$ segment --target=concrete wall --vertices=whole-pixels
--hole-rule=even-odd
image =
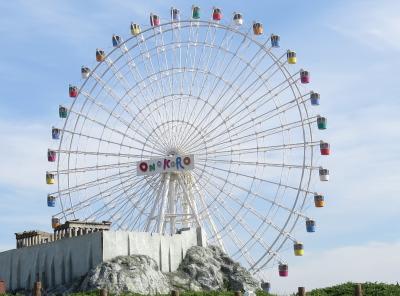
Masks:
[[[42,283],[44,287],[52,287],[69,282],[85,274],[93,267],[102,262],[102,239],[100,231],[83,236],[73,237],[60,240],[45,244],[21,248],[0,253],[0,278],[6,280],[7,290],[27,289],[31,289],[38,278]]]
[[[164,235],[141,232],[125,232],[121,231],[113,232],[103,232],[103,260],[106,261],[118,256],[125,255],[140,254],[147,255],[156,261],[162,272],[168,272],[175,271],[186,254],[186,252],[192,245],[205,246],[206,241],[204,232],[200,228],[187,231],[183,231],[182,234],[168,235]]]
[[[206,240],[204,232],[199,228],[186,231],[172,236],[147,233],[118,231],[96,232],[86,235],[62,239],[50,243],[12,250],[0,253],[0,279],[6,280],[7,290],[31,289],[35,281],[40,280],[46,289],[70,282],[84,275],[92,268],[100,263],[121,255],[145,254],[149,256],[155,260],[164,272],[175,271],[190,247],[196,245],[205,246]]]

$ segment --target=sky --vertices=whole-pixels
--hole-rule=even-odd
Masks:
[[[326,208],[312,213],[318,222],[318,233],[303,241],[307,247],[305,256],[289,258],[290,274],[288,278],[271,277],[272,291],[278,293],[294,292],[299,285],[310,289],[347,281],[370,281],[397,282],[400,262],[400,163],[398,154],[400,143],[400,77],[398,71],[400,67],[400,1],[361,1],[209,1],[197,0],[203,9],[219,6],[227,12],[240,11],[248,18],[263,21],[267,31],[278,33],[284,41],[285,46],[296,49],[300,64],[312,72],[313,87],[321,93],[321,112],[329,118],[329,128],[322,137],[332,144],[332,154],[327,162],[332,180],[323,188],[328,200]],[[109,45],[111,34],[120,32],[126,35],[131,21],[147,24],[149,12],[155,11],[167,18],[170,5],[188,11],[192,3],[185,1],[134,1],[76,0],[62,1],[38,0],[22,1],[0,1],[0,87],[0,212],[0,251],[15,248],[14,233],[32,228],[50,231],[50,218],[53,212],[46,207],[45,201],[48,189],[44,181],[44,174],[47,168],[46,151],[51,144],[50,129],[57,121],[58,104],[69,102],[66,93],[67,85],[72,82],[78,83],[80,66],[92,62],[94,48]]]

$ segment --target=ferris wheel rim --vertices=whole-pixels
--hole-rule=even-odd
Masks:
[[[168,32],[188,28],[192,29],[194,27],[207,27],[208,29],[212,28],[225,30],[226,33],[230,32],[233,34],[240,34],[244,40],[248,40],[253,44],[259,45],[260,50],[262,49],[269,57],[275,63],[271,64],[278,67],[278,69],[286,80],[283,82],[287,82],[293,94],[294,100],[296,104],[298,109],[298,113],[300,117],[300,123],[302,127],[303,139],[303,161],[301,171],[301,176],[299,183],[295,200],[290,211],[282,229],[281,230],[281,234],[285,233],[286,228],[288,227],[288,234],[292,233],[296,225],[298,220],[302,216],[295,213],[298,211],[302,211],[305,204],[308,194],[312,193],[309,189],[310,187],[312,171],[316,168],[313,168],[313,156],[314,152],[312,148],[308,150],[309,146],[305,144],[308,144],[305,129],[308,127],[309,132],[308,137],[310,137],[310,143],[314,143],[312,139],[313,139],[312,131],[310,122],[309,122],[312,117],[310,117],[305,101],[303,93],[299,89],[297,84],[292,75],[285,66],[284,64],[281,64],[280,60],[281,58],[276,57],[270,48],[268,48],[263,44],[257,40],[255,38],[253,35],[249,34],[251,32],[244,33],[237,28],[227,25],[211,21],[195,20],[179,20],[178,22],[174,21],[169,22],[160,24],[157,28],[150,27],[142,31],[141,35],[147,32],[153,31],[153,35],[150,35],[147,39],[157,38],[156,37]],[[281,236],[277,236],[275,240],[272,244],[259,259],[252,267],[257,266],[257,264],[263,260],[266,255],[275,254],[269,257],[269,260],[265,264],[258,268],[255,272],[259,271],[273,259],[277,257],[280,250],[285,244],[288,239],[291,239],[290,235],[284,236],[279,246],[275,250],[273,249],[276,243],[278,243],[279,239],[282,239],[282,235]],[[121,50],[121,46],[127,44],[131,40],[139,38],[136,36],[131,36],[120,45],[111,50],[106,56],[105,61],[98,64],[94,68],[91,72],[89,77],[92,77],[93,75],[97,75],[97,71],[102,65],[107,64],[106,60],[119,50]],[[131,128],[132,123],[136,123],[136,119],[132,119],[132,120],[126,128],[121,140],[118,153],[121,153],[122,149],[122,143],[124,143],[124,140],[127,135],[127,130]],[[114,110],[116,109],[119,103],[123,101],[125,96],[127,96],[128,92],[136,87],[133,85],[130,90],[125,93],[120,99],[115,106]],[[79,95],[81,95],[81,91],[89,80],[87,77],[83,82],[79,88]],[[58,192],[62,192],[62,188],[60,186],[60,174],[57,174],[57,178]],[[65,219],[67,219],[67,215],[64,212],[63,199],[60,198],[61,209]],[[63,132],[60,139],[58,151],[62,151],[62,147],[64,132]],[[152,75],[157,76],[160,72],[165,71],[173,71],[172,67],[164,70],[160,69],[160,71],[152,73]],[[67,116],[62,130],[65,131],[68,123],[71,112]],[[306,152],[312,153],[309,159],[310,165],[306,165]],[[76,129],[80,116],[85,116],[87,115],[76,114],[77,118],[75,123],[74,130]],[[72,145],[75,134],[72,134],[70,142],[69,150],[72,151]],[[137,46],[139,46],[138,40],[133,46],[127,49],[127,53]],[[219,81],[221,81],[224,73],[215,73],[216,77],[220,78]],[[148,105],[142,106],[143,109],[156,102],[158,99],[154,97],[154,102],[149,102]],[[106,70],[102,74],[101,78],[110,70],[112,66],[108,65]],[[68,192],[71,209],[73,206],[71,196],[71,192]],[[166,46],[164,43],[161,45],[156,44],[153,48],[155,49]],[[88,101],[87,96],[81,108],[82,113],[85,105]],[[136,84],[138,85],[144,81],[148,80],[150,76],[148,76],[143,78],[144,79]],[[122,58],[123,58],[124,54],[122,51],[118,56],[117,61]],[[75,98],[71,105],[71,110],[72,110],[78,98]],[[57,161],[57,171],[59,171],[60,161],[60,156]],[[254,237],[252,235],[244,245],[245,247]],[[303,185],[303,177],[307,184],[304,191]],[[97,81],[90,92],[90,95],[95,88],[96,88],[98,81]],[[101,95],[103,91],[103,87],[94,99],[96,100],[97,96]],[[128,61],[117,69],[120,69],[126,66],[129,62]],[[102,138],[105,131],[105,126],[102,132],[99,138]],[[97,149],[97,153],[100,153],[100,140]],[[68,172],[70,168],[69,161],[70,154],[68,154]],[[75,162],[75,168],[77,167],[77,163],[78,159],[76,157]],[[293,223],[289,223],[294,215],[295,216]],[[172,27],[163,31],[162,29],[168,26]],[[105,124],[107,124],[111,116],[111,112]],[[221,228],[219,233],[223,233],[225,228]],[[225,50],[221,46],[216,50]],[[211,73],[209,69],[208,69],[207,78]],[[200,68],[195,69],[197,74],[199,72]],[[131,103],[134,97],[127,101]],[[162,104],[155,109],[160,108],[164,106]],[[205,160],[207,160],[207,153],[206,151],[205,156]],[[69,178],[68,179],[68,188],[70,187]],[[305,114],[305,119],[303,119],[303,111]],[[300,208],[297,208],[298,203],[300,203]],[[174,25],[179,24],[178,29]],[[147,49],[147,53],[151,51],[151,49]],[[165,96],[173,96],[173,94],[169,94]],[[229,176],[231,169],[229,168],[228,176]],[[241,210],[237,210],[237,214],[239,214]],[[214,107],[218,104],[216,103],[212,106]],[[145,147],[147,142],[142,145]],[[255,140],[256,142],[258,138],[256,136]],[[152,148],[153,154],[155,148]],[[303,195],[305,196],[303,198],[299,197]],[[290,187],[285,187],[285,190],[289,188]],[[182,26],[182,24],[186,24],[186,26]],[[182,42],[178,42],[178,43],[182,45]],[[83,128],[83,124],[81,128],[81,132]],[[135,133],[139,130],[135,129]],[[143,149],[141,154],[143,157]],[[99,156],[97,156],[97,160],[99,160]],[[205,171],[205,167],[203,167],[203,171]],[[305,174],[309,176],[305,178]],[[73,212],[74,218],[76,214]],[[159,30],[159,33],[154,31]],[[150,84],[153,83],[150,79]],[[283,174],[283,169],[280,173]],[[267,212],[271,211],[272,207]],[[189,44],[190,40],[186,42]],[[161,150],[160,151],[160,155],[162,155]],[[119,171],[121,174],[121,167]],[[307,169],[309,172],[305,173]],[[252,188],[253,184],[249,186]],[[218,199],[215,197],[214,201]],[[175,43],[174,40],[171,44]],[[205,46],[206,42],[202,45]],[[87,118],[83,121],[86,122]],[[277,195],[273,198],[276,199]],[[202,210],[205,211],[206,207]],[[184,94],[178,94],[182,96]],[[81,135],[79,134],[79,140]],[[201,174],[199,178],[201,180]],[[277,190],[278,191],[280,187],[278,187]],[[246,201],[249,195],[247,195]],[[246,213],[249,211],[248,208]],[[225,67],[225,72],[227,69]],[[269,230],[267,228],[265,231]],[[232,55],[235,57],[235,54]],[[199,116],[199,113],[196,115]],[[156,49],[157,55],[158,53]],[[256,153],[258,154],[258,150]],[[229,129],[226,130],[230,131]],[[121,184],[122,186],[122,179]],[[236,251],[239,252],[240,250]]]

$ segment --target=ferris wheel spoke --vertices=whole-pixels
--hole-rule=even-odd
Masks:
[[[285,113],[286,112],[291,109],[297,107],[297,105],[293,105],[289,107],[287,107],[287,108],[274,113],[268,117],[264,118],[261,120],[254,122],[254,118],[250,117],[250,119],[236,125],[234,124],[230,125],[228,131],[231,133],[235,132],[234,133],[238,135],[239,135],[249,129],[258,124],[261,124],[266,121],[273,118]],[[217,139],[227,133],[225,132],[227,131],[222,131],[217,134],[215,134],[211,137],[210,137],[212,133],[216,131],[216,129],[210,131],[206,134],[202,135],[208,139],[208,141],[213,142]],[[195,150],[199,147],[193,146],[195,147],[189,147],[193,150]],[[303,128],[304,124],[303,120],[301,125]],[[237,129],[242,128],[241,131]],[[248,125],[251,124],[251,126],[245,126]],[[265,114],[264,112],[263,117]]]
[[[277,163],[271,163],[255,161],[247,161],[227,160],[211,158],[195,158],[197,159],[204,162],[211,162],[215,164],[221,163],[224,164],[234,164],[246,166],[250,166],[255,167],[253,166],[268,167],[286,168],[289,169],[302,169],[315,170],[319,170],[320,168],[321,167],[307,166],[309,165],[304,166],[300,164]]]
[[[295,107],[297,107],[297,104],[293,104],[295,101],[296,103],[299,98],[297,96],[296,98],[288,103],[282,104],[284,105],[277,106],[273,109],[267,111],[257,116],[257,118],[260,118],[268,114],[272,113],[273,114],[266,118],[262,118],[263,119],[256,122],[255,123],[255,118],[251,117],[250,118],[250,119],[238,125],[231,124],[232,130],[235,130],[241,127],[246,124],[253,123],[253,125],[259,124],[279,115]],[[250,106],[246,105],[246,108],[244,108],[233,114],[228,117],[231,121],[237,116],[243,113]],[[236,120],[240,122],[244,119],[250,117],[246,114],[248,116],[243,116],[240,118]],[[271,95],[272,98],[278,95],[276,92],[275,94]],[[207,136],[215,130],[211,130],[206,136]],[[286,106],[289,104],[289,107]],[[282,108],[282,107],[286,107],[287,108]]]
[[[198,156],[208,155],[213,156],[220,156],[232,155],[232,156],[236,155],[240,156],[241,155],[246,155],[264,152],[274,151],[287,150],[299,149],[312,148],[319,145],[319,142],[310,142],[302,143],[304,142],[286,144],[278,145],[265,146],[261,146],[254,148],[232,148],[232,145],[235,143],[228,142],[224,142],[225,146],[215,148],[215,145],[208,148],[214,148],[214,150],[208,149],[207,153],[196,153],[196,150],[192,151]],[[227,148],[231,147],[229,150],[221,150]],[[210,157],[205,160],[211,159]]]
[[[249,265],[253,264],[254,260],[247,249],[242,242],[238,237],[236,233],[231,226],[231,222],[234,221],[241,225],[244,231],[251,235],[250,228],[244,227],[240,219],[237,218],[233,210],[226,207],[226,203],[222,201],[216,197],[215,199],[219,205],[215,209],[218,213],[221,208],[230,216],[230,221],[226,221],[223,214],[218,215],[214,212],[214,216],[219,220],[221,225],[226,225],[219,231],[226,233],[232,240],[237,246],[237,252],[240,252],[241,254],[246,260]],[[216,187],[219,192],[224,193],[224,191],[217,187]],[[206,189],[204,190],[211,196],[213,195]],[[204,188],[207,188],[206,185]]]
[[[89,94],[85,92],[82,92],[83,95],[94,104],[101,109],[107,113],[112,117],[116,119],[123,124],[128,128],[131,129],[131,124],[122,119],[121,116],[116,115],[113,111],[108,109],[104,105],[97,102],[95,98],[94,98]],[[111,129],[109,130],[115,131],[129,138],[126,134],[121,132],[111,128],[105,124],[93,119],[87,115],[84,114],[78,111],[71,110],[71,112],[86,119],[90,120],[90,121],[98,124],[104,128]],[[135,129],[136,134],[141,136],[145,141],[148,137],[137,129]],[[143,122],[148,122],[148,120],[145,116]],[[137,140],[139,142],[143,144],[144,144],[144,142]],[[151,144],[158,145],[157,143],[153,143]],[[119,104],[119,102],[116,103]]]
[[[128,192],[131,191],[136,190],[135,186],[141,183],[145,183],[143,179],[141,179],[127,189],[124,186],[121,193],[117,195],[106,203],[100,207],[90,215],[88,219],[94,218],[98,218],[106,216],[109,217],[109,221],[113,221],[118,213],[130,202],[131,202],[130,198],[128,197]],[[120,200],[121,200],[118,204],[116,202]],[[122,185],[122,182],[119,184]]]
[[[143,157],[149,158],[154,157],[154,154],[143,155],[141,154],[137,154],[117,153],[105,152],[89,151],[69,150],[54,150],[55,152],[65,154],[80,154],[84,155],[101,156],[124,158],[134,158],[139,159]],[[160,156],[162,155],[161,153]]]
[[[88,139],[91,139],[110,144],[113,144],[117,146],[128,148],[134,150],[151,153],[153,153],[154,152],[143,148],[139,148],[132,146],[127,145],[109,140],[104,139],[99,137],[91,136],[90,135],[79,132],[77,132],[70,130],[63,129],[62,131],[74,135],[82,136]],[[162,151],[155,150],[161,154],[162,156]]]
[[[97,214],[101,213],[101,211],[107,211],[103,214],[106,215],[110,215],[113,208],[114,209],[115,209],[115,205],[111,208],[111,203],[115,203],[117,198],[121,198],[124,197],[125,201],[125,202],[121,204],[121,209],[125,206],[132,200],[132,196],[136,195],[141,192],[141,188],[135,188],[138,186],[142,183],[144,184],[141,186],[145,186],[149,179],[145,180],[141,179],[132,184],[128,184],[131,186],[128,186],[124,184],[122,188],[121,189],[122,193],[114,199],[100,209],[99,209]],[[116,215],[118,215],[118,211],[115,211],[114,215],[109,216],[109,219],[115,221],[115,223],[118,223],[119,218],[116,218]],[[140,196],[134,206],[138,204],[141,200]],[[135,190],[137,191],[130,193],[130,191],[132,191]],[[126,187],[130,187],[127,190]],[[121,184],[118,185],[122,185],[122,182]]]
[[[156,180],[159,182],[152,186],[149,185],[147,189],[144,191],[139,192],[139,196],[137,202],[131,207],[130,211],[126,214],[124,220],[120,221],[124,215],[120,215],[122,216],[114,222],[118,224],[119,229],[121,229],[123,225],[126,225],[125,229],[133,229],[142,217],[143,217],[145,209],[147,208],[150,203],[152,199],[152,192],[153,194],[155,188],[152,188],[159,185],[160,184],[160,180]],[[136,209],[137,210],[139,211],[136,216],[136,218],[135,219],[133,215]],[[139,203],[144,203],[144,206],[141,208],[139,207]],[[131,223],[127,223],[131,219]]]
[[[95,186],[107,183],[111,181],[117,180],[122,176],[129,173],[134,174],[135,172],[136,171],[129,170],[125,170],[125,171],[109,175],[105,177],[99,178],[98,179],[87,182],[82,183],[77,185],[68,187],[69,188],[62,189],[58,191],[58,194],[62,194],[74,192],[85,189]]]
[[[129,103],[129,104],[133,104],[136,108],[140,109],[137,105],[135,99],[130,93],[131,89],[127,80],[123,74],[117,69],[113,66],[113,62],[109,59],[106,60],[106,61],[112,69],[114,73],[118,80],[122,83],[125,90],[125,95],[121,98],[119,98],[116,94],[112,93],[110,94],[120,105],[120,101],[126,96],[127,96],[131,99]],[[100,81],[101,83],[105,89],[110,91],[112,89],[97,75],[95,75],[94,78],[97,78],[99,83]],[[125,111],[133,116],[134,114],[131,109],[125,110],[128,108],[128,104],[122,105],[121,103],[121,106],[123,106]],[[151,126],[152,126],[152,122],[145,117],[147,123]],[[143,43],[147,46],[147,45],[144,38],[142,44]],[[153,115],[153,114],[149,114],[153,118],[153,122],[155,119]],[[132,61],[128,61],[128,65],[131,65]],[[147,68],[144,58],[143,59],[143,63],[145,64],[147,70]],[[140,45],[141,43],[139,43],[139,47],[142,49]],[[149,56],[149,54],[147,49],[147,53]],[[141,89],[141,93],[143,94],[143,92]],[[152,88],[153,93],[154,95],[154,91]],[[149,58],[151,58],[150,55]]]
[[[135,103],[135,97],[130,96],[130,89],[125,89],[125,95],[121,98],[117,95],[112,92],[112,88],[97,75],[92,75],[96,80],[103,88],[107,90],[108,94],[113,98],[116,103],[116,106],[122,106],[125,112],[130,115],[132,119],[136,119],[135,118],[133,110],[129,109],[129,105],[132,104],[140,111],[140,107]],[[107,108],[102,104],[98,103],[95,98],[92,98],[87,92],[82,92],[83,95],[93,103],[111,116],[117,120],[122,123],[130,129],[131,129],[131,124],[122,119],[121,116],[114,114],[114,111]],[[144,123],[146,123],[150,128],[154,129],[154,126],[151,121],[147,117],[143,115]],[[130,100],[129,104],[122,104],[121,102],[125,96],[129,96]],[[142,136],[145,140],[147,136],[139,131],[139,129],[135,129],[135,132],[141,136]],[[156,121],[152,114],[153,121]],[[141,116],[141,111],[137,114]],[[114,109],[115,111],[115,106]],[[152,143],[155,144],[157,143]]]
[[[206,76],[201,84],[202,85],[199,97],[203,91],[207,81],[209,75],[206,75]],[[225,54],[230,51],[229,50],[228,48],[223,48],[222,45],[223,39],[220,44],[219,49],[224,49]],[[216,74],[214,80],[214,81],[218,79],[216,78],[220,79],[217,81],[221,81],[221,77],[224,77],[221,75]],[[198,112],[196,118],[192,121],[195,122],[196,122],[198,115],[201,114],[202,110],[205,106],[205,104],[204,103],[202,109]],[[228,63],[223,72],[224,74],[230,63]],[[208,46],[212,47],[216,46],[213,44],[207,44]],[[237,52],[243,43],[245,42],[242,42],[238,48]],[[207,69],[211,69],[214,67],[208,67],[207,65]],[[207,96],[210,97],[211,97],[212,92]],[[190,118],[191,118],[193,114],[191,113],[189,117]],[[205,44],[204,42],[203,49],[206,45],[206,42]],[[236,55],[233,55],[232,60],[233,58]],[[191,109],[194,110],[195,108]],[[201,124],[202,123],[198,124],[201,125]],[[214,61],[215,63],[215,58]],[[223,60],[222,58],[221,61]],[[208,61],[207,64],[208,66]]]
[[[214,54],[211,64],[210,64],[212,53],[211,48],[213,48],[217,46],[215,43],[215,33],[212,42],[207,46],[210,46],[209,54],[207,56],[207,60],[206,60],[204,68],[207,69],[212,69],[214,68],[219,69],[221,65],[221,63],[225,58],[227,50],[224,51],[224,55],[223,57],[219,59],[219,66],[216,66],[215,64],[219,55],[218,54],[220,50],[218,50],[216,54]],[[209,77],[209,75],[205,75],[205,77],[200,84],[199,95],[197,96],[201,97],[204,91],[207,82]],[[227,37],[229,35],[227,30],[224,35],[217,48],[221,49],[223,44]],[[195,124],[197,116],[203,112],[203,108],[206,106],[205,101],[202,106],[198,112],[197,111],[197,115],[193,121]],[[195,115],[193,113],[196,108],[199,101],[197,100],[195,104],[190,113],[189,118],[191,118]],[[196,80],[197,75],[198,71],[195,71],[191,85],[192,88],[194,84]],[[205,43],[203,46],[203,51],[205,47]],[[194,68],[194,62],[191,67]],[[184,131],[185,134],[188,131]],[[185,143],[182,144],[185,145]]]
[[[76,203],[75,203],[73,207],[63,209],[64,213],[71,213],[76,212],[90,205],[91,201],[96,202],[98,197],[98,199],[102,199],[105,194],[112,194],[118,192],[122,190],[119,186],[122,184],[118,183],[111,186],[110,186],[96,194]],[[125,176],[121,179],[125,181],[136,178],[136,176]],[[59,198],[62,198],[63,195],[67,195],[69,193],[63,193],[57,192],[52,194],[59,194]],[[57,213],[56,216],[61,214],[62,212],[61,213]]]
[[[243,60],[239,57],[235,55],[233,55],[233,57],[237,57],[238,61],[236,66],[234,69],[238,67],[239,63],[242,62],[246,65],[244,69],[232,80],[231,86],[226,86],[225,91],[222,90],[222,94],[219,95],[217,100],[214,106],[214,108],[232,87],[233,84],[235,84],[242,74],[244,72],[250,67],[252,69],[247,76],[244,81],[245,82],[246,82],[253,72],[257,73],[255,68],[251,64],[257,56],[262,50],[262,48],[259,48],[259,50],[252,57],[249,62]],[[232,101],[232,99],[236,98],[236,94],[240,91],[237,87],[235,91],[235,92],[230,98],[227,102],[225,106],[221,108],[223,110],[230,106],[228,103]],[[208,96],[210,97],[213,93],[218,84],[221,80],[218,80],[218,82],[212,90]],[[276,63],[274,63],[264,71],[264,73],[268,72],[272,67],[276,65]],[[203,117],[203,118],[199,123],[199,125],[202,125],[204,120],[208,117]],[[268,53],[268,51],[264,51],[264,56],[263,54],[262,58],[266,56]],[[243,95],[245,91],[241,91],[243,92],[237,96],[239,97],[243,96]],[[265,85],[265,81],[263,81],[264,86]],[[197,118],[193,121],[196,122]],[[228,68],[229,64],[228,64],[226,69]],[[250,86],[246,89],[250,88]],[[224,72],[225,74],[225,69]]]
[[[231,217],[231,221],[225,221],[221,224],[228,226],[228,234],[231,233],[236,234],[236,232],[232,230],[232,220],[241,225],[242,229],[248,232],[251,236],[247,243],[240,242],[241,247],[231,256],[237,255],[239,253],[244,256],[242,248],[248,252],[246,248],[246,244],[254,239],[254,245],[256,241],[261,244],[265,250],[267,250],[265,254],[275,255],[281,262],[282,260],[277,252],[272,250],[273,246],[266,243],[264,239],[259,235],[257,235],[257,231],[252,230],[251,226],[246,223],[244,219],[237,219],[235,214],[231,214],[235,210],[225,208],[225,202],[217,197],[215,199],[220,206],[215,208],[218,211],[219,208],[223,208]],[[284,235],[289,238],[293,241],[297,240],[287,232],[285,232],[280,228],[267,219],[262,215],[258,211],[254,210],[262,221],[266,223],[273,226],[280,234]],[[232,195],[226,194],[224,190],[215,185],[214,185],[217,189],[221,193],[226,195],[228,198],[232,198]],[[242,207],[250,209],[255,209],[253,208],[249,208],[248,205],[244,204],[237,200],[236,199],[237,204]],[[248,262],[250,266],[254,266],[256,261],[252,260]],[[209,192],[208,192],[210,196],[214,196]],[[203,187],[207,189],[207,186]],[[219,230],[221,231],[225,229]],[[237,240],[235,240],[237,244]]]
[[[309,125],[312,123],[316,122],[316,117],[311,117],[313,118],[308,118],[303,121],[297,121],[285,124],[275,127],[269,129],[265,129],[264,131],[257,133],[256,137],[261,139],[266,138],[273,135],[298,128],[300,128],[304,125]],[[219,143],[208,146],[208,150],[213,153],[217,153],[216,148],[217,146],[219,151],[223,151],[222,149],[228,148],[235,144],[239,144],[241,142],[251,141],[255,137],[254,133],[249,133],[238,137],[233,138],[225,141],[220,141]],[[191,147],[190,151],[197,155],[203,155],[200,149],[194,149]],[[317,142],[307,142],[305,143],[299,143],[301,147],[301,145],[306,145],[315,146],[312,144]],[[281,149],[285,149],[285,144],[283,144]],[[211,147],[215,150],[210,150]],[[293,145],[289,143],[288,146]],[[268,151],[267,149],[263,151]]]
[[[200,202],[205,212],[207,221],[208,221],[210,230],[216,239],[219,246],[225,253],[226,251],[226,250],[222,239],[220,235],[217,231],[217,228],[215,223],[206,204],[204,195],[200,189],[199,188],[196,182],[194,184],[196,190],[199,197]]]
[[[261,181],[261,182],[270,184],[283,187],[289,189],[291,189],[297,191],[304,192],[308,194],[312,194],[313,193],[309,191],[302,188],[300,188],[292,186],[278,182],[273,181],[266,179],[260,178],[237,172],[233,172],[222,168],[216,167],[210,165],[204,164],[204,167],[227,173],[230,173],[239,176],[244,177],[250,180],[256,180]]]
[[[121,162],[104,165],[100,165],[81,167],[71,168],[62,170],[54,171],[48,171],[54,174],[63,174],[78,173],[82,173],[99,170],[100,171],[104,170],[104,171],[121,168],[125,168],[135,166],[132,168],[136,168],[136,162],[130,161],[132,162]]]
[[[225,195],[228,199],[233,201],[239,206],[249,211],[263,223],[259,224],[261,225],[265,223],[271,226],[278,232],[286,236],[293,241],[296,241],[294,237],[275,224],[263,214],[250,205],[246,201],[242,201],[230,193],[226,193],[211,177],[208,182],[213,185],[218,191]],[[309,219],[309,217],[298,211],[294,211],[288,207],[284,206],[284,208],[277,204],[273,204],[281,208],[297,215],[305,219]],[[248,194],[256,197],[255,193],[250,190]],[[264,198],[261,198],[265,201],[269,201]],[[225,182],[231,185],[233,183]],[[222,199],[221,202],[226,199]],[[231,222],[227,223],[230,224]]]
[[[208,175],[210,179],[214,178],[233,186],[239,190],[244,193],[248,193],[257,198],[259,198],[269,203],[289,212],[298,216],[305,218],[308,218],[304,214],[298,211],[292,209],[274,200],[247,189],[245,187],[241,186],[234,182],[232,182],[217,175],[211,174],[205,170],[197,169],[201,172],[195,174],[199,176],[198,181],[200,182],[202,175]],[[280,184],[276,182],[270,181],[266,181],[262,179],[254,177],[255,180],[262,181],[276,185],[280,187],[288,188],[304,192],[308,194],[312,194],[312,192],[306,191],[300,188],[300,189],[283,184]],[[230,172],[233,174],[238,174],[235,172]],[[196,172],[197,168],[193,171]],[[245,175],[248,177],[250,176]]]
[[[73,113],[94,123],[100,126],[104,129],[106,129],[129,139],[133,141],[139,142],[139,143],[144,145],[146,143],[136,138],[134,138],[123,132],[117,129],[115,129],[109,126],[105,123],[103,123],[97,120],[92,118],[89,116],[76,111],[71,110],[71,113]],[[130,128],[130,124],[118,118],[121,122],[125,124],[128,128]],[[146,142],[147,138],[147,137],[138,132],[137,131],[137,135],[141,135],[145,140]],[[151,142],[152,144],[157,145],[157,143],[153,142]],[[160,150],[163,147],[159,147]]]
[[[284,150],[304,149],[304,147],[313,147],[318,146],[321,142],[308,142],[306,143],[300,142],[298,143],[291,143],[279,145],[263,146],[252,148],[243,148],[239,149],[235,148],[235,149],[232,148],[228,150],[208,150],[207,152],[203,152],[195,153],[197,159],[202,159],[206,161],[208,158],[204,159],[200,157],[208,154],[210,158],[220,156],[218,157],[228,156],[232,156],[236,155],[237,156],[246,155],[264,152]],[[226,147],[231,147],[230,145]]]

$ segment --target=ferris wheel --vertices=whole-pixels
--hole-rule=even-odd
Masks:
[[[47,196],[48,207],[58,206],[60,210],[53,217],[53,227],[66,220],[111,221],[114,229],[172,234],[183,229],[201,226],[206,233],[209,243],[217,245],[256,274],[277,265],[280,276],[288,276],[288,263],[280,254],[283,247],[292,242],[295,256],[304,255],[304,247],[294,230],[296,225],[304,223],[305,232],[315,232],[316,222],[304,211],[312,202],[317,207],[324,207],[324,196],[311,190],[312,179],[319,176],[320,181],[329,181],[329,170],[315,164],[316,155],[330,155],[330,144],[314,138],[313,132],[326,129],[328,119],[313,112],[320,101],[320,94],[304,88],[310,81],[310,72],[296,67],[296,51],[280,49],[280,35],[265,33],[262,22],[246,22],[241,13],[233,13],[232,17],[223,17],[221,9],[213,8],[208,15],[200,17],[200,7],[194,6],[185,20],[178,9],[171,7],[170,18],[164,20],[155,14],[150,14],[150,26],[144,26],[134,23],[130,25],[130,36],[112,35],[110,49],[96,49],[96,66],[81,68],[82,82],[79,86],[69,85],[70,106],[59,106],[59,117],[64,121],[60,126],[52,128],[52,138],[58,142],[58,148],[48,150],[48,159],[55,167],[46,173],[46,181],[58,188]]]

